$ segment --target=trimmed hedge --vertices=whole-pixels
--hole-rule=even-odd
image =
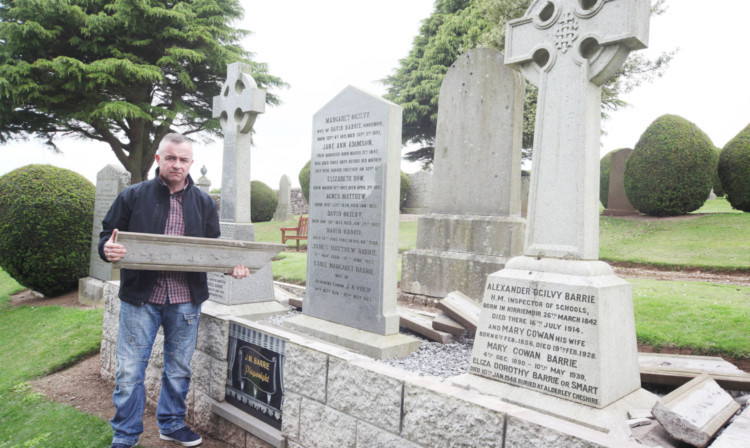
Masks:
[[[608,198],[610,178],[610,172],[612,155],[615,151],[611,151],[604,156],[600,160],[600,201],[604,208],[606,209],[608,205]]]
[[[750,212],[750,124],[729,142],[725,146],[721,153],[719,161],[718,171],[723,189],[727,196],[727,199],[733,208],[746,212]]]
[[[278,197],[275,191],[266,184],[260,181],[255,180],[251,182],[251,222],[266,222],[272,219],[278,204]]]
[[[49,297],[53,297],[77,289],[79,279],[88,275],[93,225],[95,187],[90,181],[73,171],[48,165],[26,165],[0,177],[0,266],[18,282]]]
[[[641,136],[627,162],[624,177],[626,194],[632,205],[641,212],[653,216],[672,216],[685,214],[701,207],[709,195],[712,187],[715,158],[714,146],[709,137],[694,124],[681,117],[673,115],[663,115],[655,120]]]

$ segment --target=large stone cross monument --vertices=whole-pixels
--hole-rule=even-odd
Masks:
[[[533,83],[539,86],[529,210],[524,256],[512,258],[504,269],[488,276],[470,367],[470,373],[535,391],[522,393],[505,392],[509,398],[571,418],[575,402],[597,410],[644,394],[640,387],[631,286],[616,276],[607,264],[598,260],[598,211],[601,86],[622,64],[630,51],[646,47],[650,4],[648,0],[534,0],[523,18],[507,23],[506,63],[516,66]],[[586,413],[589,424],[598,425]]]
[[[530,193],[525,248],[526,255],[594,260],[598,259],[598,179],[600,145],[601,85],[619,69],[631,50],[645,48],[648,37],[649,2],[644,0],[535,0],[525,16],[508,24],[506,48],[506,64],[517,66],[528,80],[539,88],[533,159],[533,173]]]
[[[221,238],[246,241],[254,241],[254,229],[251,220],[250,172],[251,132],[258,114],[264,113],[266,92],[258,87],[251,75],[251,67],[243,63],[234,63],[227,66],[227,78],[222,87],[220,95],[215,96],[213,100],[213,118],[219,118],[224,136],[224,144],[222,170],[220,216]],[[274,294],[271,267],[270,263],[246,279],[237,280],[219,273],[209,273],[209,290],[211,300],[224,305],[234,305],[260,302],[273,305]],[[280,310],[247,310],[247,314],[262,315]]]

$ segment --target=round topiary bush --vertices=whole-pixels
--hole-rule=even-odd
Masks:
[[[74,290],[77,286],[79,279],[88,275],[93,223],[95,188],[93,184],[82,176],[70,170],[47,165],[26,165],[0,177],[0,266],[19,283],[46,296],[51,297]]]
[[[609,179],[612,155],[614,151],[611,151],[604,156],[600,160],[600,201],[604,208],[606,209],[608,205],[609,183]]]
[[[310,170],[311,162],[312,161],[308,161],[306,165],[302,169],[299,174],[298,177],[303,195],[305,199],[309,204]]]
[[[712,184],[714,193],[717,197],[721,197],[725,196],[725,193],[721,183],[720,177],[718,171],[718,166],[720,158],[721,152],[720,148],[715,147],[715,167],[713,171],[713,177]]]
[[[256,181],[251,181],[251,218],[252,222],[266,222],[272,219],[278,204],[278,198],[276,192],[263,182],[255,180]]]
[[[726,194],[727,199],[733,208],[746,212],[750,212],[750,125],[749,125],[730,141],[725,146],[721,153],[719,162],[718,171],[723,189]]]
[[[641,136],[628,160],[624,174],[625,191],[632,205],[641,212],[653,216],[671,216],[685,214],[700,208],[709,195],[712,185],[712,174],[715,156],[713,144],[705,133],[694,124],[681,117],[673,115],[665,115],[656,119]]]

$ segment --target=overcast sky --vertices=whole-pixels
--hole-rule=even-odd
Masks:
[[[298,186],[297,174],[310,157],[313,114],[349,84],[381,96],[386,91],[378,81],[392,73],[401,58],[406,56],[423,20],[432,12],[434,0],[358,2],[350,0],[281,0],[273,2],[242,0],[246,18],[239,26],[254,32],[245,41],[245,48],[255,53],[255,60],[269,63],[270,72],[290,84],[291,88],[275,92],[281,97],[283,105],[268,108],[255,122],[255,146],[252,151],[251,177],[277,189],[282,175],[288,175],[293,185]],[[693,122],[706,132],[716,146],[722,147],[750,122],[750,63],[745,47],[750,41],[746,20],[750,15],[750,2],[746,0],[668,0],[668,12],[652,20],[648,54],[652,55],[679,47],[679,52],[664,77],[641,87],[624,98],[631,106],[613,114],[603,125],[607,134],[602,140],[602,154],[623,147],[633,147],[644,130],[655,119],[664,113],[677,114]],[[61,143],[62,154],[55,154],[35,142],[0,146],[0,174],[30,163],[47,163],[75,170],[95,182],[96,173],[108,163],[119,164],[110,149],[104,145],[71,140]],[[217,142],[210,145],[196,144],[192,175],[199,178],[201,166],[206,165],[213,187],[220,187],[222,144]],[[404,163],[401,168],[410,173],[419,169],[419,165]]]

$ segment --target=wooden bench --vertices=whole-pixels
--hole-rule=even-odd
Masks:
[[[282,236],[282,244],[285,244],[287,240],[296,240],[296,250],[299,251],[299,244],[300,240],[308,240],[308,218],[300,215],[297,227],[293,227],[281,228]],[[286,232],[294,232],[294,234],[287,235]]]

